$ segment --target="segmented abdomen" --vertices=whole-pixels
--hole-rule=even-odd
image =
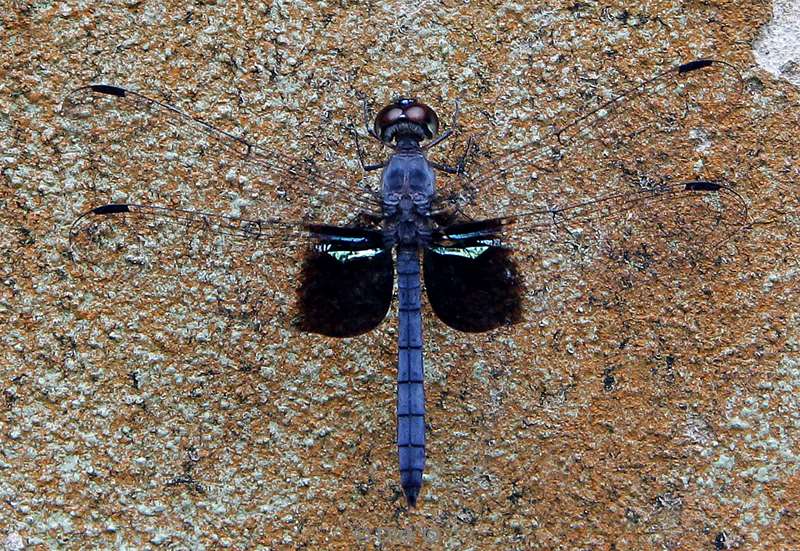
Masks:
[[[399,248],[397,262],[399,302],[398,384],[397,389],[397,442],[402,486],[409,506],[415,506],[421,486],[425,460],[424,383],[422,340],[420,267],[417,248]]]

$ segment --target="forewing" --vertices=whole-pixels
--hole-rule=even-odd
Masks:
[[[467,175],[460,178],[443,178],[443,203],[456,206],[464,215],[474,219],[556,208],[582,203],[613,193],[644,190],[665,182],[694,179],[720,181],[730,176],[731,168],[719,162],[721,149],[736,144],[726,124],[728,115],[740,104],[743,83],[737,68],[724,62],[713,60],[696,60],[666,70],[636,84],[621,85],[618,92],[595,95],[594,102],[586,105],[584,113],[542,130],[531,128],[520,146],[502,151],[503,145],[484,139],[477,157],[466,165]]]
[[[258,124],[264,121],[234,121],[232,113],[219,109],[214,125],[164,102],[117,86],[91,85],[75,90],[65,98],[62,107],[65,128],[73,141],[64,156],[74,161],[84,187],[75,191],[94,193],[86,201],[140,198],[179,208],[190,208],[199,205],[225,212],[243,212],[250,217],[310,218],[337,223],[344,222],[353,212],[376,209],[375,195],[359,185],[359,173],[345,168],[340,157],[310,157],[300,154],[290,129],[282,129],[261,145],[241,137],[240,126]]]

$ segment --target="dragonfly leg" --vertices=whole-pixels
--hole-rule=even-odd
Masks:
[[[426,150],[431,148],[441,143],[451,136],[454,132],[457,127],[457,123],[460,110],[460,105],[458,101],[455,101],[456,105],[450,125],[449,129],[438,136],[430,142],[422,147]]]
[[[434,168],[442,172],[449,174],[459,174],[462,172],[458,166],[452,166],[443,164],[433,161],[429,161],[429,164]]]
[[[468,137],[468,142],[462,155],[459,159],[458,163],[456,165],[459,171],[459,174],[463,173],[467,160],[472,149],[474,144],[474,140],[472,136]]]
[[[455,174],[459,175],[464,173],[464,169],[471,149],[473,144],[473,139],[471,136],[463,153],[455,166],[446,165],[432,161],[428,161],[432,167],[448,174]]]
[[[366,163],[364,158],[364,154],[359,138],[358,133],[355,128],[351,126],[351,130],[353,134],[356,146],[356,149],[359,161],[363,170],[366,172],[372,171],[383,168],[385,166],[385,162],[379,163]]]
[[[422,149],[427,150],[441,143],[451,136],[453,132],[452,128],[447,130],[428,143],[423,146]]]
[[[364,124],[366,132],[372,137],[380,142],[385,145],[385,143],[375,131],[370,124],[371,115],[366,97],[362,97],[363,108]]]
[[[356,227],[371,226],[379,226],[383,219],[383,214],[362,209],[357,212],[352,221],[351,225]]]

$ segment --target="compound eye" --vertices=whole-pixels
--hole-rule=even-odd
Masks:
[[[376,115],[373,128],[375,132],[381,139],[385,139],[385,133],[388,128],[399,121],[406,121],[414,123],[421,127],[428,138],[431,138],[438,133],[438,118],[433,109],[424,104],[418,102],[414,99],[404,98],[400,98],[393,103],[385,107]]]
[[[434,111],[427,105],[419,103],[415,103],[404,111],[405,115],[409,121],[419,124],[425,129],[426,137],[431,138],[438,133],[438,117]]]
[[[387,128],[403,118],[404,118],[402,107],[396,103],[394,103],[383,108],[376,116],[374,122],[374,132],[383,139]]]

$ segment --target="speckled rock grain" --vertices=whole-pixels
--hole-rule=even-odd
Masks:
[[[754,66],[750,45],[769,16],[768,3],[740,1],[681,2],[665,0],[641,3],[344,2],[312,3],[15,2],[0,15],[0,255],[0,535],[6,548],[342,549],[419,547],[443,549],[784,549],[796,547],[800,510],[799,446],[800,329],[797,210],[799,93]],[[230,212],[239,204],[239,174],[219,173],[220,164],[185,166],[181,187],[132,150],[112,153],[129,161],[118,174],[90,165],[57,109],[67,91],[87,82],[117,83],[156,95],[234,131],[280,143],[294,156],[329,150],[353,157],[342,123],[360,118],[358,92],[376,103],[410,90],[444,112],[459,98],[465,127],[511,144],[537,119],[560,121],[580,109],[589,74],[600,91],[646,76],[677,61],[705,56],[727,59],[741,68],[747,83],[742,106],[728,123],[736,136],[713,161],[747,199],[754,222],[731,246],[730,262],[708,279],[684,282],[678,289],[636,286],[611,305],[586,304],[566,317],[480,336],[457,334],[428,316],[425,324],[430,448],[421,508],[407,512],[398,485],[394,441],[394,334],[389,321],[371,335],[345,342],[295,335],[281,324],[291,301],[291,284],[267,293],[237,280],[167,282],[139,275],[135,287],[110,300],[107,289],[70,261],[67,238],[70,221],[95,202],[126,199]],[[285,266],[253,267],[251,277],[289,281],[292,259]],[[248,270],[246,258],[232,260],[232,268]]]

